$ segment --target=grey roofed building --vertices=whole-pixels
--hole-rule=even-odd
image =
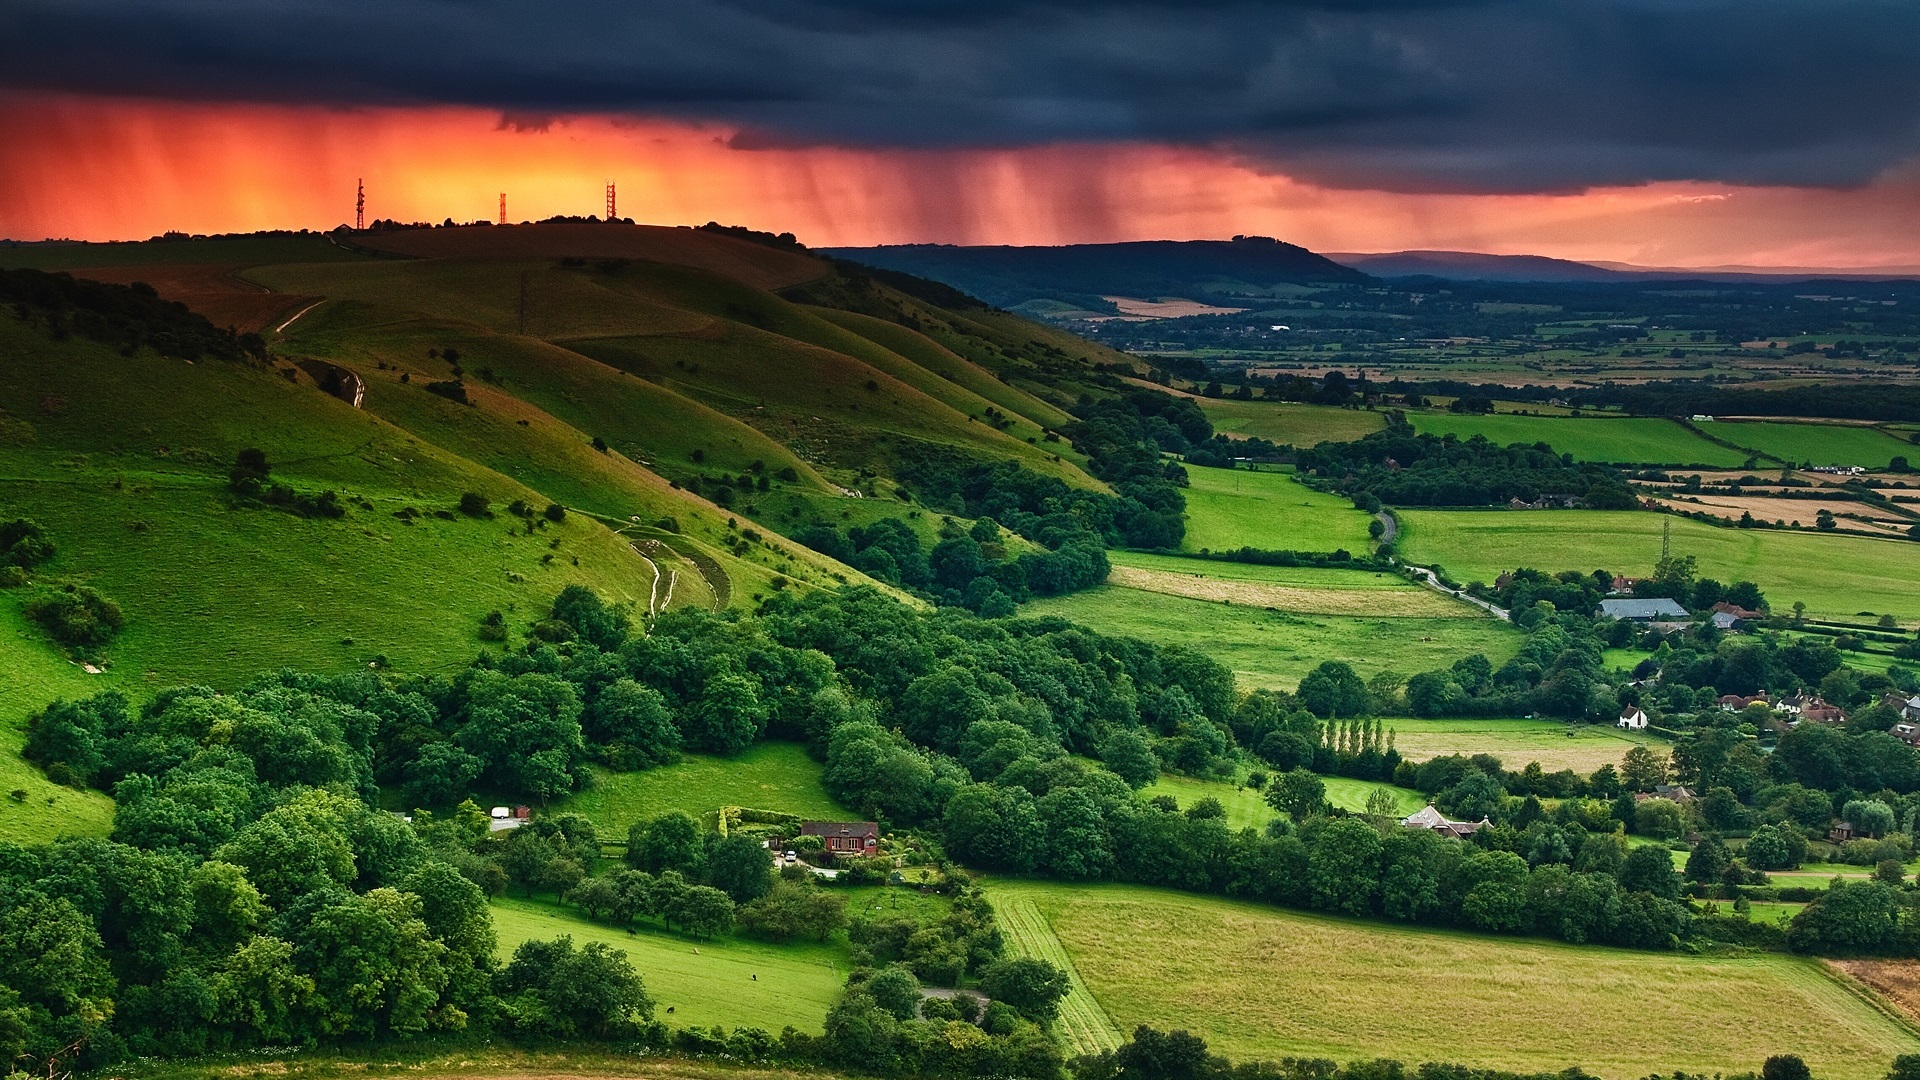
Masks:
[[[1654,599],[1606,599],[1601,601],[1598,615],[1622,620],[1641,621],[1652,621],[1658,619],[1686,619],[1690,617],[1686,609],[1672,599],[1658,598]]]

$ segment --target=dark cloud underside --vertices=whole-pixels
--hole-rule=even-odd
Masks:
[[[462,104],[498,109],[517,127],[573,112],[635,113],[737,125],[740,146],[970,147],[1135,139],[1229,148],[1253,161],[1317,183],[1402,190],[1537,191],[1670,179],[1809,185],[1857,185],[1920,151],[1920,5],[1902,0],[1527,0],[1523,2],[1328,0],[1318,3],[1048,3],[1023,0],[939,0],[894,4],[848,0],[634,3],[629,0],[378,0],[11,0],[0,8],[0,86],[172,98],[356,105]]]

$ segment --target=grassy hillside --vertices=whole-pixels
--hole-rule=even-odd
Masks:
[[[1776,610],[1787,611],[1796,600],[1822,616],[1852,616],[1861,612],[1892,613],[1905,624],[1920,618],[1919,548],[1907,541],[1819,535],[1809,532],[1718,528],[1686,519],[1641,512],[1553,511],[1506,512],[1413,510],[1401,512],[1403,552],[1417,564],[1441,563],[1456,579],[1492,581],[1502,572],[1525,566],[1549,570],[1604,568],[1617,573],[1646,575],[1660,555],[1663,525],[1671,524],[1673,554],[1696,556],[1701,574],[1725,582],[1750,579],[1760,586]]]
[[[1205,1032],[1211,1049],[1237,1060],[1286,1056],[1444,1061],[1533,1072],[1578,1065],[1609,1080],[1629,1080],[1660,1070],[1731,1073],[1753,1069],[1768,1052],[1802,1054],[1816,1076],[1838,1080],[1879,1080],[1895,1055],[1920,1051],[1920,1037],[1828,974],[1817,960],[1773,954],[1738,957],[1687,956],[1500,938],[1304,914],[1251,904],[1131,886],[1080,886],[995,880],[987,885],[997,905],[1029,902],[1051,934],[1034,936],[1066,957],[1101,1012],[1122,1032],[1142,1023]],[[1685,1008],[1622,1006],[1627,1001],[1687,1003]]]

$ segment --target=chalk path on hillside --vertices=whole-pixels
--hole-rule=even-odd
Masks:
[[[1124,1041],[1123,1036],[1080,978],[1066,950],[1033,900],[1023,897],[1004,897],[989,889],[987,896],[1008,942],[1019,956],[1045,960],[1064,971],[1069,979],[1069,991],[1060,1004],[1056,1031],[1075,1054],[1093,1054],[1117,1049]]]

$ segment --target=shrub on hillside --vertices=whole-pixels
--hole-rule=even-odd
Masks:
[[[42,626],[57,643],[78,653],[84,653],[106,645],[124,627],[124,615],[115,603],[89,587],[69,584],[42,589],[27,601],[23,611],[30,620]]]
[[[42,527],[29,519],[20,518],[0,524],[0,566],[29,569],[50,559],[54,553],[54,546]]]

